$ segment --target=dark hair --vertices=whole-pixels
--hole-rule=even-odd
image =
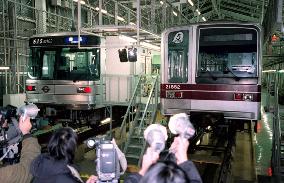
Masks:
[[[156,183],[188,183],[190,182],[189,179],[184,171],[175,163],[171,161],[162,161],[164,162],[159,162],[155,164],[152,165],[143,177],[140,182],[141,183],[149,183],[147,182]]]
[[[53,134],[49,142],[48,147],[48,152],[50,156],[57,160],[65,160],[66,162],[67,163],[72,164],[73,162],[75,152],[77,144],[77,134],[70,128],[61,128],[54,133]]]

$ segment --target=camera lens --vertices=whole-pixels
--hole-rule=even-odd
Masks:
[[[87,140],[87,143],[86,143],[89,148],[93,148],[95,145],[95,141],[92,139]]]

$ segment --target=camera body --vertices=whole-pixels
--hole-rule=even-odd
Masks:
[[[0,132],[1,130],[0,139],[0,147],[6,146],[8,145],[17,143],[21,138],[21,133],[18,127],[18,124],[16,119],[17,115],[17,107],[11,105],[7,105],[7,106],[0,108]]]
[[[118,182],[118,180],[120,176],[120,166],[116,149],[114,145],[111,141],[106,139],[104,137],[102,138],[92,138],[87,140],[87,146],[90,148],[96,148],[96,157],[97,155],[96,164],[96,169],[99,181],[100,182]]]
[[[2,127],[5,122],[6,119],[8,123],[12,121],[11,120],[13,117],[16,118],[17,111],[17,107],[10,105],[8,105],[4,107],[0,107],[0,126],[1,124],[0,128],[2,128]]]

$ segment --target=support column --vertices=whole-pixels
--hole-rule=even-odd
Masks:
[[[155,12],[156,8],[156,2],[155,0],[151,0],[151,11],[150,9],[151,13],[150,22],[151,27],[151,31],[155,32],[157,31],[155,18],[156,16],[156,10]]]
[[[47,18],[46,11],[46,0],[36,0],[35,3],[35,8],[37,9],[36,14],[36,25],[37,31],[36,29],[37,33],[36,31],[37,34],[46,33],[47,31],[47,26],[46,22]]]

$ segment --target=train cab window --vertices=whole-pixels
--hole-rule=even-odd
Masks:
[[[40,49],[38,48],[34,48],[33,50],[32,48],[30,52],[31,56],[29,60],[28,74],[29,78],[34,79],[36,79],[40,77],[40,73],[42,72],[38,72],[41,70],[41,58]]]
[[[65,47],[51,48],[47,48],[43,47],[41,48],[31,48],[31,54],[32,54],[29,65],[29,70],[28,74],[30,78],[34,79],[51,80],[79,80],[95,80],[99,79],[100,75],[100,69],[99,71],[100,63],[100,53],[99,49],[90,48],[88,49],[82,49]]]
[[[168,64],[167,62],[168,70],[167,75],[169,84],[170,83],[186,83],[188,80],[188,31],[186,30],[180,30],[182,31],[178,31],[169,33],[168,38]]]
[[[257,66],[258,62],[257,57],[257,44],[258,46],[257,37],[258,35],[256,29],[244,28],[221,28],[203,28],[199,29],[199,44],[198,53],[197,70],[196,83],[226,83],[239,80],[251,78],[252,79],[257,77]]]
[[[53,75],[55,59],[55,51],[45,51],[43,57],[42,75],[42,78],[49,79],[53,79]]]

